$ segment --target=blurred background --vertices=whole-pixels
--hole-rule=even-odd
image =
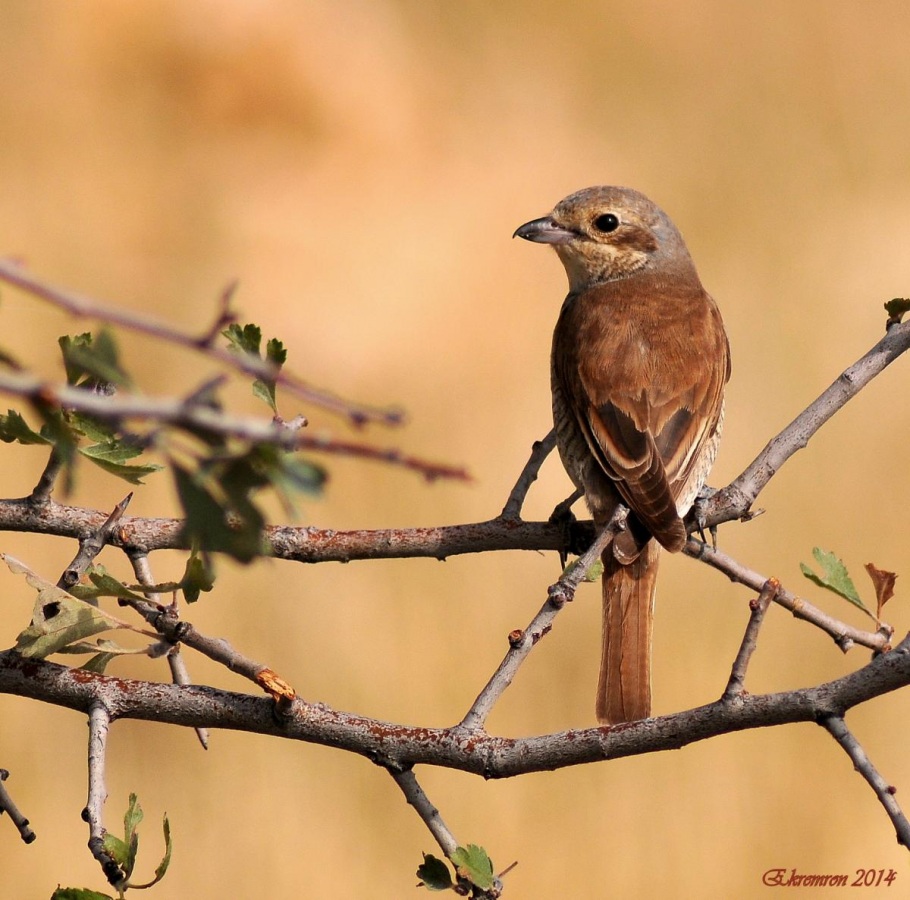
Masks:
[[[703,279],[724,313],[733,355],[725,437],[711,483],[726,484],[799,411],[883,334],[883,301],[909,293],[910,13],[903,2],[581,2],[235,1],[4,0],[0,15],[0,255],[19,257],[46,280],[202,332],[212,320],[220,290],[235,277],[243,316],[286,341],[295,373],[352,399],[407,409],[404,429],[370,428],[364,439],[470,469],[473,482],[425,484],[416,474],[364,462],[328,460],[332,478],[323,500],[304,500],[298,522],[343,529],[473,522],[497,514],[534,441],[549,430],[548,348],[566,279],[552,252],[511,239],[512,230],[578,188],[602,182],[635,186],[663,205],[684,232]],[[668,753],[492,783],[450,771],[418,770],[426,790],[460,840],[485,845],[499,870],[516,860],[506,897],[757,897],[767,868],[853,875],[859,867],[897,871],[889,897],[905,891],[910,872],[887,818],[842,751],[815,725],[731,735]],[[121,721],[110,736],[108,826],[116,827],[132,790],[146,809],[139,877],[158,863],[161,814],[168,812],[176,844],[171,870],[155,897],[416,897],[414,870],[434,843],[389,777],[363,760],[336,751],[242,734],[215,733],[205,754],[190,731]],[[508,631],[528,623],[560,569],[555,554],[519,553],[310,567],[279,562],[219,567],[217,590],[188,612],[196,626],[277,669],[305,698],[392,721],[439,726],[457,722],[503,656]],[[870,620],[804,581],[798,570],[817,544],[842,556],[867,598],[866,561],[903,573],[887,616],[902,637],[908,626],[908,364],[899,360],[786,466],[758,500],[766,515],[720,529],[721,547],[860,628]],[[0,821],[0,879],[5,897],[45,898],[58,883],[104,887],[85,846],[85,716],[0,696],[0,764],[39,841],[26,848],[6,820]],[[654,712],[662,714],[712,701],[721,693],[746,622],[749,593],[690,559],[663,557],[654,650]],[[599,642],[599,586],[587,585],[525,665],[489,721],[492,732],[518,736],[592,725]],[[838,677],[867,661],[861,648],[844,657],[822,633],[772,608],[746,680],[750,692],[783,691]],[[47,375],[60,377],[55,338],[89,328],[12,289],[0,290],[2,346]],[[908,693],[870,702],[847,718],[886,779],[909,792]],[[185,394],[213,372],[203,360],[124,334],[123,350],[141,387],[154,394]],[[0,534],[0,546],[53,582],[76,551],[73,542]],[[40,449],[5,446],[0,495],[23,496],[45,463]],[[4,572],[0,645],[9,646],[28,619],[34,597]],[[570,489],[556,459],[549,460],[525,510],[542,519]],[[131,515],[172,515],[177,511],[167,477],[155,476],[134,497]],[[72,502],[109,510],[127,488],[85,470]],[[284,416],[308,412],[314,432],[349,438],[344,422],[285,397]],[[248,685],[187,654],[196,680],[247,691]],[[160,663],[124,661],[112,673],[165,678]],[[180,577],[182,557],[153,557],[157,578]],[[244,384],[232,392],[238,410],[262,413]],[[129,571],[112,552],[99,560],[125,578]]]

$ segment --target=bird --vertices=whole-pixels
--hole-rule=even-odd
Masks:
[[[731,372],[729,344],[719,308],[702,284],[682,235],[666,213],[642,193],[625,187],[593,186],[568,195],[547,215],[522,224],[512,236],[552,246],[566,270],[569,287],[554,330],[551,357],[551,384],[554,427],[560,459],[576,488],[582,491],[596,527],[603,530],[622,503],[629,511],[625,526],[602,553],[602,654],[596,702],[597,721],[610,725],[648,718],[651,710],[651,651],[655,591],[660,551],[680,552],[689,537],[684,519],[702,488],[715,459],[723,427],[725,387]]]

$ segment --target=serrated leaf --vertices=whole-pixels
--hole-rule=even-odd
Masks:
[[[267,342],[266,353],[266,359],[278,369],[284,365],[287,359],[287,350],[282,341],[276,338],[272,338]]]
[[[129,465],[121,461],[133,458],[141,454],[141,450],[120,445],[104,444],[97,444],[91,446],[78,448],[79,452],[97,466],[110,474],[123,479],[132,484],[143,484],[142,478],[161,470],[163,466],[155,464]]]
[[[448,867],[445,862],[430,854],[423,853],[424,862],[417,868],[416,875],[427,889],[434,891],[450,890],[453,886],[453,881]]]
[[[144,814],[138,801],[137,793],[130,793],[128,807],[124,815],[124,832],[125,838],[129,838],[136,830],[144,818]]]
[[[456,868],[457,874],[482,890],[487,890],[493,886],[494,882],[492,862],[484,849],[476,845],[470,844],[465,847],[458,847],[453,853],[451,859]]]
[[[85,413],[70,409],[67,413],[67,418],[71,427],[90,440],[100,444],[115,442],[119,439],[116,428]]]
[[[24,657],[44,658],[66,646],[105,631],[119,629],[137,630],[127,623],[43,580],[22,563],[7,554],[0,554],[1,558],[15,575],[24,575],[28,584],[38,592],[31,623],[18,637],[15,649]]]
[[[263,357],[261,351],[262,333],[260,327],[250,323],[242,326],[237,323],[233,323],[221,334],[228,339],[230,349],[247,354],[261,361]],[[276,378],[259,378],[252,383],[253,395],[264,401],[277,415],[276,392]],[[265,361],[273,365],[277,374],[286,361],[287,351],[282,342],[275,338],[271,338],[266,345]]]
[[[30,428],[20,413],[14,410],[10,409],[6,415],[0,415],[0,440],[7,443],[16,442],[26,445],[31,444],[40,444],[47,445],[52,442],[46,437]]]
[[[231,323],[221,334],[228,340],[230,349],[260,358],[260,350],[262,333],[260,328],[254,324],[250,323],[242,326],[238,323]]]
[[[819,586],[835,593],[860,609],[874,619],[875,617],[862,601],[844,564],[834,553],[815,547],[812,552],[821,569],[821,575],[817,574],[804,563],[800,563],[801,572],[808,579]]]
[[[76,362],[70,363],[70,352],[77,347],[81,349],[91,345],[92,339],[91,333],[86,332],[73,336],[66,335],[58,338],[58,344],[62,353],[67,383],[74,386],[84,374],[84,370]]]
[[[79,448],[80,452],[88,458],[114,463],[122,464],[141,455],[143,449],[113,441],[106,441]]]
[[[106,384],[124,386],[130,384],[130,378],[120,364],[116,342],[111,332],[103,327],[97,334],[84,333],[75,337],[63,336],[58,340],[63,356],[68,384],[79,387],[91,388]]]

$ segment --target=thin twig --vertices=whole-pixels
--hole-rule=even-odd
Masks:
[[[760,492],[788,459],[804,447],[821,427],[891,363],[910,348],[910,321],[890,328],[884,338],[855,363],[845,370],[827,389],[776,436],[770,441],[750,465],[736,479],[704,503],[704,526],[710,526],[746,515]]]
[[[513,632],[509,635],[509,649],[497,670],[480,693],[460,723],[458,727],[471,731],[482,729],[488,716],[496,702],[513,680],[522,662],[526,659],[534,645],[551,630],[555,618],[566,602],[573,600],[578,586],[589,570],[600,558],[602,552],[611,544],[616,533],[623,527],[628,510],[620,505],[609,522],[586,552],[549,588],[547,600],[525,630]]]
[[[392,408],[379,408],[350,402],[317,388],[282,370],[278,371],[267,361],[212,345],[212,326],[200,337],[183,332],[164,322],[140,313],[106,305],[85,296],[53,286],[29,274],[22,266],[11,260],[0,260],[0,280],[16,286],[79,318],[92,318],[200,352],[231,368],[260,379],[275,381],[305,401],[347,418],[355,425],[377,422],[387,425],[399,425],[405,420],[401,410]],[[224,315],[224,302],[222,294],[222,308],[217,321],[221,322]]]
[[[20,373],[2,372],[0,376],[0,392],[42,403],[80,411],[119,427],[126,420],[152,421],[156,426],[168,425],[196,433],[234,438],[250,442],[272,444],[289,451],[302,450],[376,460],[414,470],[429,480],[448,478],[469,481],[469,476],[463,468],[427,461],[405,454],[394,448],[382,448],[356,442],[314,436],[299,430],[300,419],[284,424],[275,420],[231,415],[199,401],[196,397],[181,400],[159,399],[136,394],[100,395],[66,385],[48,382],[34,376]]]
[[[91,533],[79,540],[79,550],[70,564],[66,567],[57,583],[58,587],[68,590],[77,583],[82,575],[101,551],[108,543],[130,503],[133,496],[131,491],[114,508],[103,524]]]
[[[446,857],[450,859],[458,846],[458,842],[451,831],[442,819],[438,809],[431,802],[416,779],[412,769],[399,770],[388,768],[389,773],[401,789],[409,805],[413,806]]]
[[[543,463],[556,445],[556,439],[555,428],[551,430],[541,441],[535,441],[532,447],[532,452],[513,488],[501,513],[501,519],[520,519],[522,508],[528,492],[538,476],[539,471]]]
[[[166,655],[173,683],[179,685],[188,685],[193,683],[179,644],[172,644]],[[134,551],[128,554],[137,582],[142,585],[147,587],[156,583],[152,572],[149,558],[147,553],[140,551]],[[207,750],[209,745],[209,730],[205,728],[195,728],[195,732],[202,747]],[[148,592],[146,596],[150,604],[163,605],[163,601],[157,592]],[[174,610],[175,616],[178,612],[175,601],[170,605]]]
[[[40,506],[48,502],[50,498],[57,479],[64,466],[64,457],[57,446],[53,446],[50,451],[48,460],[36,485],[28,497],[28,501],[35,506]]]
[[[9,772],[5,769],[0,769],[0,815],[6,812],[17,829],[24,843],[28,844],[36,840],[36,834],[29,826],[29,820],[21,813],[8,792],[4,783],[9,776]]]
[[[807,601],[780,586],[772,600],[791,612],[794,617],[811,623],[831,636],[845,654],[855,643],[879,652],[889,650],[894,628],[882,622],[877,633],[863,631],[834,618]],[[768,578],[740,563],[728,555],[696,539],[690,537],[683,551],[687,555],[703,562],[727,575],[730,579],[758,591],[762,590]]]
[[[750,617],[738,652],[733,664],[729,680],[722,697],[726,702],[742,696],[745,676],[752,655],[755,649],[759,632],[766,612],[771,602],[780,589],[780,584],[775,578],[769,578],[763,586],[757,598],[753,598],[749,603]]]
[[[88,779],[88,800],[82,816],[89,825],[90,835],[88,845],[93,856],[99,863],[109,883],[116,887],[121,886],[126,881],[126,875],[118,864],[104,848],[104,840],[106,832],[103,822],[103,809],[108,796],[106,785],[106,758],[107,740],[112,716],[104,703],[97,699],[89,706]]]
[[[296,693],[289,683],[269,667],[241,654],[233,648],[227,640],[207,637],[196,630],[192,624],[179,618],[176,608],[172,605],[164,605],[147,600],[142,601],[124,597],[121,601],[134,609],[170,644],[182,643],[258,685],[276,702],[278,713],[284,714],[296,698]],[[147,554],[141,550],[132,550],[127,552],[131,560],[140,559]]]
[[[896,789],[885,781],[876,769],[855,737],[846,725],[844,719],[838,715],[822,718],[820,723],[834,738],[851,759],[855,768],[866,780],[872,788],[895,827],[898,842],[910,850],[910,825],[895,798]]]

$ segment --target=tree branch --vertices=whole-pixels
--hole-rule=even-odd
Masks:
[[[231,314],[225,316],[232,288],[222,294],[220,311],[215,323],[200,338],[184,332],[164,322],[136,312],[106,305],[85,296],[53,286],[28,273],[24,267],[11,260],[0,260],[0,280],[16,286],[78,318],[92,318],[202,353],[228,367],[259,379],[274,380],[305,401],[345,417],[356,425],[377,422],[387,425],[399,425],[405,420],[402,411],[394,408],[379,408],[350,402],[317,388],[286,372],[278,370],[269,362],[213,345],[212,341],[220,334],[220,329],[235,317]]]
[[[367,444],[321,437],[302,432],[295,425],[263,418],[235,416],[214,408],[201,400],[198,392],[183,400],[159,399],[137,394],[102,395],[71,386],[48,382],[35,376],[20,373],[0,372],[0,392],[48,405],[79,411],[119,427],[127,420],[151,421],[155,426],[167,425],[191,432],[237,439],[252,443],[274,445],[288,451],[308,451],[376,460],[417,471],[429,480],[444,478],[468,480],[467,472],[462,468],[422,460],[392,448],[378,448]],[[60,466],[53,455],[32,495],[33,502],[45,499]]]
[[[555,429],[551,429],[549,433],[540,441],[535,441],[532,447],[532,452],[508,498],[499,517],[507,520],[520,518],[522,508],[528,492],[538,476],[540,468],[547,457],[556,446],[556,438]]]
[[[447,858],[450,858],[458,846],[458,841],[442,819],[438,809],[431,802],[417,781],[412,769],[399,770],[389,769],[389,773],[401,789],[408,804],[414,808]]]
[[[757,639],[767,609],[780,588],[779,582],[772,578],[764,584],[758,597],[751,600],[749,604],[750,612],[750,618],[742,640],[740,648],[732,667],[729,681],[722,697],[726,701],[732,701],[742,696],[745,676],[752,655],[756,647]]]
[[[540,639],[550,631],[556,616],[566,603],[572,601],[578,586],[592,566],[599,561],[601,554],[612,542],[616,534],[624,525],[629,510],[619,505],[611,520],[587,551],[548,590],[547,600],[527,628],[523,631],[512,632],[509,636],[510,648],[502,662],[460,723],[459,727],[471,731],[483,728],[486,719],[499,698],[512,681],[520,666]]]
[[[772,600],[791,612],[794,617],[809,622],[829,634],[842,651],[847,652],[855,643],[877,651],[889,650],[893,629],[883,622],[877,632],[873,633],[854,628],[832,617],[802,598],[779,586]],[[690,537],[683,551],[686,555],[700,560],[726,574],[731,580],[761,592],[769,579],[741,564],[726,554],[702,542]]]
[[[775,437],[771,440],[741,475],[706,501],[703,507],[705,527],[745,516],[761,491],[787,460],[799,450],[805,448],[809,441],[826,422],[890,364],[910,348],[910,321],[890,327],[883,339],[846,370],[814,401]]]
[[[834,738],[851,759],[855,768],[869,783],[895,827],[898,842],[910,849],[910,825],[895,798],[895,789],[882,778],[841,716],[830,716],[822,719],[820,723]]]
[[[502,778],[678,748],[727,733],[841,716],[854,706],[910,684],[910,636],[889,652],[880,654],[860,670],[819,686],[774,694],[746,695],[735,705],[720,700],[695,709],[611,727],[603,726],[526,738],[503,738],[461,728],[434,728],[403,726],[339,711],[320,703],[308,703],[297,697],[287,716],[276,717],[271,699],[199,686],[180,686],[118,678],[20,657],[15,651],[0,651],[0,691],[88,712],[94,703],[102,702],[113,719],[126,718],[193,727],[226,728],[314,743],[356,753],[388,768],[400,770],[419,764],[442,766],[490,778]]]
[[[106,757],[107,741],[111,720],[110,712],[99,698],[90,703],[87,711],[89,716],[88,763],[88,800],[83,812],[83,819],[88,823],[90,835],[88,845],[93,856],[99,863],[108,881],[116,887],[122,885],[127,877],[118,864],[103,846],[106,832],[103,822],[103,808],[108,796],[106,785]]]

